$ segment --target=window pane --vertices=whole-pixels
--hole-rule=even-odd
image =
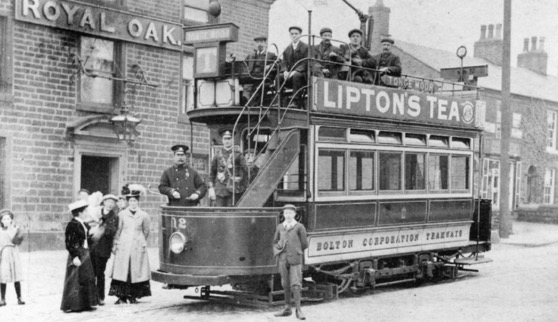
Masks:
[[[183,58],[183,96],[182,113],[186,113],[186,111],[193,108],[193,90],[194,92],[193,83],[193,57],[190,55],[184,55]]]
[[[346,131],[344,128],[336,128],[324,127],[320,127],[319,130],[319,135],[318,135],[320,140],[337,141],[345,141],[346,139],[345,135]]]
[[[378,136],[378,142],[380,143],[397,144],[401,144],[402,142],[402,133],[394,132],[389,132],[381,131]]]
[[[102,77],[91,77],[84,74],[80,75],[81,95],[81,101],[90,103],[113,104],[114,81],[103,77],[110,77],[114,77],[114,42],[90,37],[81,37],[81,55],[84,60],[84,64],[87,72],[93,75],[102,76]]]
[[[429,167],[429,190],[448,190],[448,165],[449,157],[446,155],[430,155],[428,167]]]
[[[349,176],[350,190],[374,190],[374,152],[359,152],[353,151],[350,155],[349,170],[350,174]]]
[[[433,136],[430,136],[428,144],[429,146],[442,147],[449,147],[449,137],[439,136],[431,135]]]
[[[471,144],[471,140],[468,138],[452,138],[452,148],[465,149],[470,149]]]
[[[379,168],[380,190],[401,190],[401,178],[402,162],[400,153],[388,153],[382,152],[379,156]]]
[[[83,75],[81,77],[81,102],[97,103],[108,104],[112,104],[113,100],[113,81],[108,79],[98,77],[94,78]]]
[[[343,151],[337,151],[319,150],[319,159],[318,188],[321,191],[344,191],[344,163],[345,155]]]
[[[418,134],[413,134],[407,133],[405,136],[405,144],[410,145],[426,146],[426,135]]]
[[[421,153],[406,153],[405,158],[405,190],[425,190],[425,154]]]
[[[451,185],[452,189],[469,189],[469,157],[467,156],[452,156],[452,176],[451,180],[452,184]]]
[[[350,132],[350,141],[355,142],[375,143],[375,133],[374,131],[370,131],[358,130],[351,129]]]

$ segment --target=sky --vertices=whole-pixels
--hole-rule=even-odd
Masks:
[[[391,9],[390,20],[390,33],[393,38],[429,47],[455,52],[459,46],[464,45],[468,50],[468,56],[472,56],[474,51],[474,43],[480,39],[480,25],[503,23],[503,0],[383,0],[384,5]],[[298,25],[304,28],[303,34],[308,33],[308,9],[312,10],[312,33],[317,34],[320,28],[328,26],[334,30],[334,38],[346,41],[348,31],[360,25],[357,16],[352,9],[341,0],[276,0],[270,11],[269,43],[276,43],[281,50],[290,42],[287,28],[291,25]],[[511,62],[512,66],[517,66],[517,55],[523,51],[523,38],[545,37],[545,51],[549,54],[547,74],[558,76],[558,2],[554,0],[512,0],[512,20],[511,37],[512,43]],[[368,14],[368,7],[375,5],[377,0],[347,0],[356,8]],[[327,5],[315,5],[315,2],[327,3]],[[456,56],[456,67],[460,62]]]

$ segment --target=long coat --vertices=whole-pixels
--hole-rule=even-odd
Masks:
[[[238,151],[234,149],[226,150],[225,148],[220,148],[212,160],[210,172],[210,184],[215,190],[216,196],[223,197],[231,196],[232,194],[227,188],[227,183],[233,174],[233,159],[232,154],[234,150],[234,176],[239,177],[239,185],[243,188],[245,188],[247,184],[247,165],[244,156]],[[235,193],[239,193],[243,191],[235,191]]]
[[[104,232],[100,238],[96,241],[91,240],[90,246],[91,244],[90,250],[91,254],[99,257],[106,258],[110,257],[114,241],[114,237],[116,233],[118,226],[118,217],[112,209],[107,215],[102,215],[102,209],[101,212],[101,216],[99,228],[100,229],[104,230]]]
[[[380,69],[384,67],[388,67],[389,71],[384,75],[394,76],[396,77],[401,75],[402,70],[401,65],[400,58],[392,53],[380,53],[382,54],[375,55],[374,58],[377,63],[377,69]]]
[[[330,43],[328,44],[323,41],[319,44],[314,46],[314,50],[313,54],[316,60],[320,60],[319,65],[322,66],[330,71],[330,78],[334,79],[338,79],[338,73],[343,66],[342,64],[345,62],[345,58],[343,54],[339,48]],[[330,57],[330,53],[335,53],[336,56]]]
[[[68,310],[77,311],[89,308],[98,304],[97,290],[95,284],[95,278],[88,248],[85,247],[87,233],[82,223],[73,218],[67,225],[65,233],[65,242],[69,255],[66,264],[66,270],[62,300],[61,306],[61,310],[68,311]],[[73,265],[73,260],[77,256],[81,262],[81,266],[77,267]]]
[[[308,246],[307,234],[304,225],[297,223],[288,229],[283,224],[279,224],[276,229],[273,242],[273,247],[277,250],[273,253],[278,257],[279,261],[287,261],[288,264],[293,265],[302,264],[303,252]]]
[[[138,208],[134,216],[128,208],[118,214],[119,219],[118,228],[115,237],[115,249],[114,260],[111,278],[126,283],[129,271],[131,278],[131,283],[136,283],[150,280],[151,276],[147,250],[147,239],[149,235],[151,221],[149,215],[144,211]]]
[[[264,52],[259,52],[255,49],[254,52],[248,55],[245,60],[248,66],[248,70],[251,77],[262,78],[264,74],[266,61],[266,55],[267,57],[267,65],[271,65],[278,58],[274,53],[266,51]]]
[[[293,70],[301,73],[305,75],[307,68],[307,60],[303,60],[308,57],[308,52],[309,48],[307,44],[306,44],[299,40],[296,50],[293,50],[292,45],[289,45],[285,50],[283,54],[283,59],[281,67],[281,72],[287,71],[291,71],[291,68],[296,65],[296,66]],[[298,64],[295,64],[301,60],[303,61]]]
[[[205,182],[198,173],[197,171],[186,165],[178,165],[180,166],[173,165],[164,171],[160,180],[160,184],[158,188],[160,193],[166,195],[168,198],[170,206],[194,206],[198,205],[200,200],[205,196],[207,189]],[[187,199],[193,192],[198,193],[199,196],[197,200],[191,200]],[[180,199],[175,199],[172,193],[177,190],[180,194]]]

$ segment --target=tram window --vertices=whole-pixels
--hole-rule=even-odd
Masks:
[[[344,191],[345,187],[344,185],[345,153],[344,151],[320,150],[319,153],[318,186],[319,191]]]
[[[413,134],[407,133],[405,136],[405,144],[407,145],[411,145],[426,146],[426,135],[418,134]]]
[[[429,155],[428,164],[428,184],[430,190],[447,190],[448,188],[449,155]]]
[[[452,158],[452,165],[451,188],[453,189],[469,189],[469,179],[470,167],[469,156],[453,155]]]
[[[351,129],[350,132],[349,138],[351,142],[360,142],[371,143],[375,143],[376,139],[375,138],[375,132],[373,131]]]
[[[379,155],[379,190],[401,190],[402,168],[402,157],[401,153],[395,153],[381,152]]]
[[[369,152],[351,151],[350,155],[349,166],[349,184],[350,190],[354,191],[367,190],[374,190],[374,152]]]
[[[378,136],[378,143],[397,144],[402,144],[402,133],[381,131]]]
[[[320,127],[319,130],[319,140],[332,141],[346,141],[346,129],[342,128],[324,127]]]
[[[454,137],[453,139],[452,137],[452,148],[463,149],[470,149],[471,145],[471,139],[467,138],[458,138]]]
[[[405,153],[405,190],[425,190],[425,153]]]
[[[438,147],[449,147],[449,138],[444,136],[441,136],[431,135],[429,139],[428,144],[429,146]]]

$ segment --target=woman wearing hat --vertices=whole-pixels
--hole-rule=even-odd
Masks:
[[[12,210],[4,209],[0,211],[0,283],[1,293],[0,306],[6,305],[5,297],[6,293],[7,283],[14,283],[19,306],[25,304],[21,298],[21,289],[20,282],[22,278],[22,273],[21,262],[19,254],[19,245],[23,239],[22,232],[13,220],[14,216]]]
[[[92,242],[91,249],[91,257],[96,280],[96,284],[99,300],[99,305],[104,305],[105,291],[105,271],[107,262],[110,257],[115,235],[118,227],[118,218],[115,212],[115,206],[118,199],[114,194],[107,194],[102,199],[102,207],[100,211],[100,216],[99,225],[96,227],[91,229],[90,233]]]
[[[132,304],[138,303],[137,299],[151,295],[150,284],[151,273],[149,263],[147,249],[147,239],[149,235],[151,221],[149,215],[144,211],[139,208],[140,195],[145,194],[145,188],[140,185],[130,185],[124,187],[122,193],[126,198],[128,203],[128,207],[118,215],[119,220],[113,248],[114,255],[114,259],[111,276],[112,280],[109,295],[119,297],[115,304],[122,304],[128,301]]]
[[[87,237],[89,228],[85,223],[87,216],[87,211],[88,203],[84,200],[80,200],[68,205],[73,217],[66,227],[65,236],[65,242],[69,255],[67,261],[66,270],[61,308],[64,312],[77,312],[87,310],[91,310],[93,306],[98,304],[97,292],[95,285],[95,278],[91,262]]]

